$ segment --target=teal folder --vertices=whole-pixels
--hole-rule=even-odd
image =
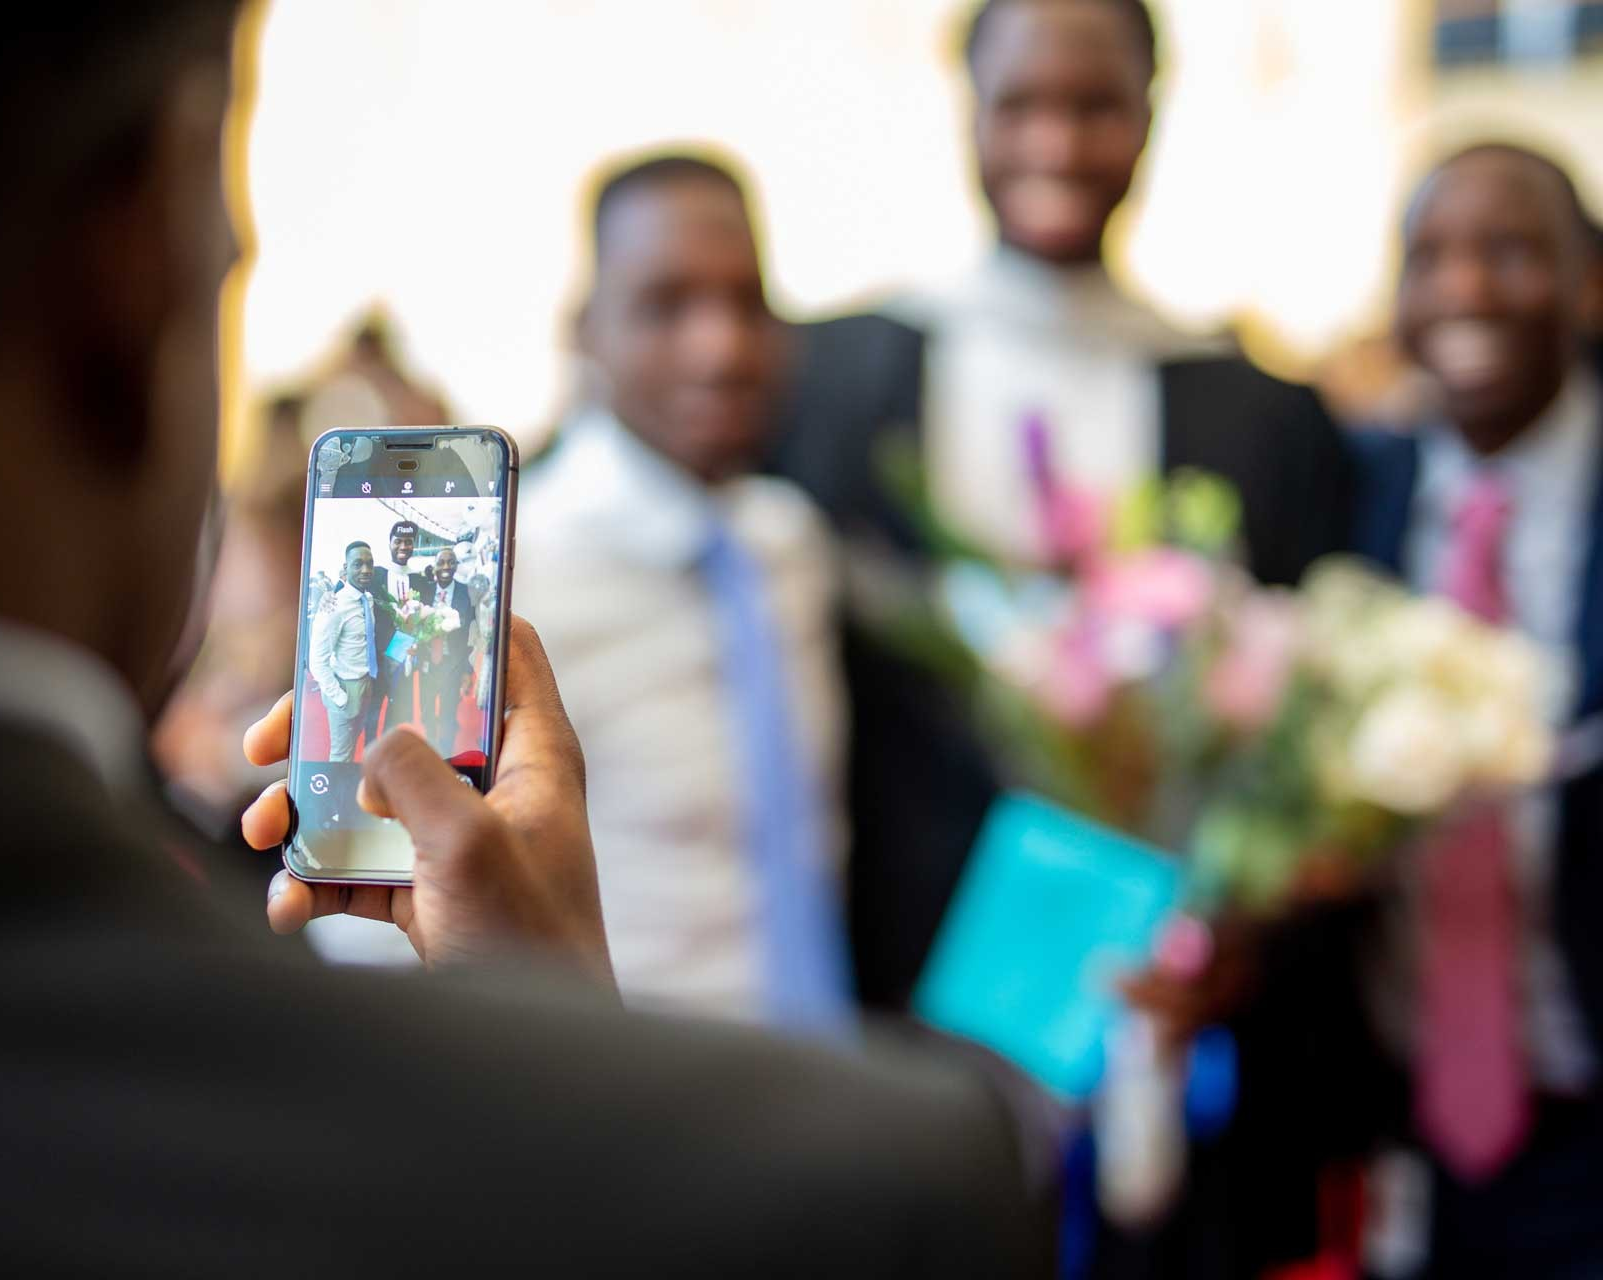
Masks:
[[[1180,863],[1169,855],[1033,797],[1015,794],[1002,797],[991,809],[916,990],[913,1010],[931,1025],[989,1046],[1066,1099],[1083,1099],[1093,1092],[1103,1073],[1105,1042],[1122,1009],[1113,981],[1149,961],[1159,928],[1180,903],[1184,880]]]

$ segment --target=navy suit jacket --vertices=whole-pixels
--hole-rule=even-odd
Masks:
[[[468,641],[469,628],[473,622],[474,614],[470,592],[462,582],[453,582],[449,598],[449,607],[455,609],[461,620],[461,626],[458,631],[445,637],[445,657],[441,667],[463,671],[467,669],[470,653]],[[432,604],[435,594],[434,584],[425,582],[420,589],[422,599],[427,603]]]
[[[1362,982],[1366,955],[1381,941],[1379,901],[1367,898],[1300,914],[1264,940],[1255,999],[1231,1022],[1240,1050],[1240,1104],[1229,1134],[1212,1148],[1195,1150],[1189,1194],[1176,1217],[1155,1239],[1138,1242],[1149,1264],[1154,1257],[1173,1275],[1189,1277],[1248,1277],[1312,1253],[1318,1240],[1317,1191],[1319,1176],[1331,1161],[1365,1156],[1379,1140],[1408,1139],[1411,1131],[1411,1079],[1377,1039]],[[1555,929],[1592,1044],[1603,1047],[1603,770],[1595,769],[1563,786],[1554,901]],[[1355,500],[1347,548],[1399,577],[1421,468],[1418,440],[1394,433],[1362,432],[1350,436]],[[1577,639],[1585,668],[1576,719],[1603,711],[1603,480],[1599,474],[1586,565],[1574,588],[1583,598]]]
[[[1603,1046],[1603,767],[1594,767],[1563,783],[1554,901],[1556,930],[1594,1046]],[[1356,496],[1353,550],[1382,568],[1401,576],[1412,505],[1421,470],[1419,442],[1412,436],[1375,432],[1354,434]],[[1583,676],[1572,720],[1579,722],[1603,714],[1603,470],[1594,480],[1590,541],[1580,579],[1572,585],[1581,602],[1576,640]]]

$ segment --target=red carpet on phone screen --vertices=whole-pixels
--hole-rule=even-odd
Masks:
[[[300,759],[308,761],[327,761],[329,754],[329,729],[326,711],[316,681],[306,672],[301,696]],[[480,731],[483,714],[473,698],[463,698],[458,705],[455,750],[450,759],[453,764],[464,766],[482,766],[486,759],[480,745]],[[425,729],[419,711],[421,700],[418,674],[414,673],[412,684],[413,695],[407,722],[421,730]],[[398,720],[391,721],[396,708],[393,702],[386,706],[378,731],[381,735]],[[360,738],[356,748],[354,761],[361,762],[366,738]]]

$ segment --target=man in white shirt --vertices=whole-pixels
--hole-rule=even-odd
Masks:
[[[310,639],[308,665],[319,689],[328,716],[331,762],[351,762],[378,668],[375,607],[373,598],[374,560],[370,547],[364,542],[352,542],[346,549],[344,582],[334,591],[327,593],[318,606]]]
[[[783,332],[767,307],[757,249],[740,182],[727,170],[698,159],[669,156],[624,169],[608,179],[597,202],[595,282],[579,323],[580,345],[601,392],[568,419],[552,455],[522,482],[514,607],[538,623],[587,756],[590,809],[613,959],[626,998],[785,1025],[838,1026],[847,998],[836,877],[844,851],[838,797],[844,726],[834,644],[832,549],[808,499],[783,481],[746,474],[763,445],[782,354]],[[814,902],[808,923],[789,918],[793,899]],[[789,848],[775,820],[805,836]],[[810,977],[790,967],[813,954]]]

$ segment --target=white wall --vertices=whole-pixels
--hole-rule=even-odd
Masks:
[[[577,283],[582,238],[576,215],[585,177],[607,153],[671,140],[711,140],[737,153],[759,177],[778,299],[793,311],[821,309],[906,283],[949,273],[983,248],[986,224],[969,187],[962,90],[950,52],[956,0],[275,0],[260,45],[260,92],[248,164],[260,253],[245,304],[245,375],[254,388],[305,371],[342,324],[372,298],[388,301],[409,341],[410,356],[467,418],[520,429],[543,421],[559,401],[566,309]],[[1133,215],[1119,241],[1127,280],[1183,321],[1209,325],[1244,317],[1273,346],[1294,357],[1383,319],[1393,257],[1392,222],[1418,148],[1417,128],[1437,110],[1500,120],[1528,97],[1505,77],[1456,78],[1433,90],[1423,65],[1427,0],[1161,0],[1168,70],[1161,87],[1161,114]],[[1595,99],[1550,76],[1525,114],[1592,141],[1594,165],[1603,132],[1574,108]]]

